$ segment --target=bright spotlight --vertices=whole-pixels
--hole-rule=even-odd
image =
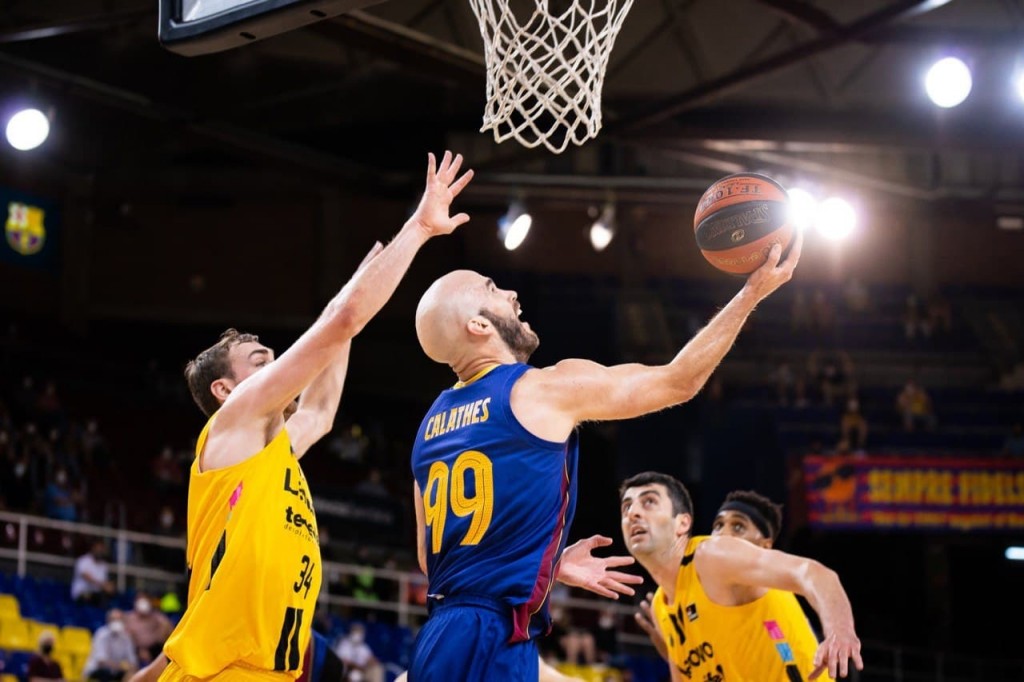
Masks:
[[[615,230],[615,210],[613,205],[609,204],[603,210],[600,216],[591,226],[589,235],[591,243],[596,252],[602,252],[610,243],[614,236]]]
[[[13,115],[8,122],[6,129],[6,136],[10,145],[16,149],[23,151],[34,149],[43,143],[48,136],[50,126],[46,115],[36,109],[24,109]]]
[[[849,202],[839,197],[830,197],[821,202],[817,214],[816,225],[819,233],[832,240],[840,240],[848,236],[856,226],[856,212]]]
[[[1024,101],[1024,72],[1022,72],[1017,76],[1016,83],[1016,90],[1019,97]]]
[[[1020,561],[1024,560],[1024,547],[1018,546],[1009,546],[1005,551],[1005,555],[1006,559],[1011,560],[1015,560]]]
[[[808,229],[814,222],[818,206],[818,202],[810,192],[802,188],[796,187],[786,191],[789,198],[789,206],[788,210],[789,220],[797,229],[804,230]]]
[[[523,243],[532,225],[532,218],[520,202],[514,202],[510,207],[508,212],[499,221],[499,236],[503,241],[505,248],[510,251],[515,250]]]
[[[925,79],[925,85],[927,93],[935,105],[945,108],[954,107],[962,103],[968,96],[972,87],[972,79],[970,71],[966,64],[958,58],[948,57],[937,61],[929,70]]]

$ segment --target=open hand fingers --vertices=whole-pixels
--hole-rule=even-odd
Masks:
[[[607,577],[602,580],[602,584],[619,593],[629,596],[634,596],[635,590],[629,584],[628,576],[624,574],[610,573]]]
[[[453,198],[459,195],[461,192],[472,179],[474,175],[474,171],[470,169],[459,178],[455,183],[450,186],[450,191]]]
[[[636,622],[642,630],[649,635],[656,632],[656,627],[651,620],[642,613],[637,612],[633,615]]]
[[[643,579],[642,577],[631,574],[614,571],[608,571],[606,574],[607,577],[619,583],[633,585],[638,585],[643,583]]]
[[[446,150],[438,167],[437,174],[441,179],[445,178],[452,160],[452,156],[450,151]]]
[[[446,169],[444,177],[445,181],[449,183],[456,177],[463,162],[463,158],[461,154],[456,154],[454,158]]]
[[[630,556],[611,556],[604,559],[606,567],[611,568],[618,568],[635,564],[635,559]],[[630,576],[636,578],[638,584],[643,582],[643,578],[639,576]]]
[[[436,158],[432,152],[428,152],[428,156],[427,177],[428,185],[435,178],[436,174]]]

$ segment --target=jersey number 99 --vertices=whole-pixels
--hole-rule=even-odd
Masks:
[[[438,460],[431,465],[423,498],[426,525],[431,529],[431,549],[434,554],[440,552],[449,507],[459,517],[471,516],[470,526],[460,545],[476,545],[482,540],[491,522],[493,506],[493,469],[491,460],[484,454],[478,451],[465,451],[458,456],[450,470],[446,463]],[[474,483],[474,492],[472,496],[467,495],[467,477],[471,472]]]

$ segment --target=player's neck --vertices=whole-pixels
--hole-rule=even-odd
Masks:
[[[687,535],[682,537],[680,542],[676,542],[661,552],[644,557],[640,562],[663,592],[670,603],[674,600],[676,583],[680,566],[690,537]]]
[[[488,354],[472,358],[464,362],[452,366],[460,382],[464,384],[469,383],[479,375],[485,372],[496,365],[505,364],[512,364],[516,360],[509,355],[503,356],[499,354]]]

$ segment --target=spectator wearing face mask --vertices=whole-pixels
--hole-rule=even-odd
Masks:
[[[55,641],[55,634],[47,629],[40,634],[38,642],[38,652],[31,657],[28,664],[28,682],[40,682],[44,680],[65,680],[61,665],[52,658]]]
[[[333,650],[345,665],[346,675],[344,679],[348,682],[382,682],[384,678],[383,673],[383,668],[365,641],[365,630],[363,625],[357,622],[352,624],[348,634],[337,642]]]
[[[153,607],[152,601],[146,593],[138,592],[133,610],[124,615],[124,625],[135,646],[137,655],[141,664],[145,665],[162,652],[163,646],[173,627],[168,617],[163,613]]]
[[[104,682],[111,682],[130,678],[139,666],[134,643],[126,630],[122,612],[113,608],[108,614],[107,624],[98,629],[93,636],[91,649],[82,673],[87,681]]]
[[[105,543],[101,540],[96,540],[88,553],[82,555],[76,560],[71,588],[71,598],[79,603],[103,606],[114,592],[114,586],[108,577],[108,567],[105,560],[106,552]]]
[[[45,512],[47,517],[54,519],[73,522],[78,520],[77,505],[81,496],[72,487],[69,481],[67,470],[63,467],[58,467],[54,473],[53,479],[47,486],[45,492]]]

